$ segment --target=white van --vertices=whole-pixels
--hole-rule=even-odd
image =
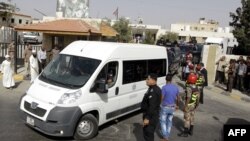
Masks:
[[[36,32],[21,32],[20,36],[19,34],[19,39],[21,43],[30,43],[41,44],[43,39],[42,33]]]
[[[25,95],[21,99],[20,104],[21,114],[26,123],[35,129],[43,133],[54,136],[73,136],[77,139],[89,139],[93,137],[97,134],[99,126],[111,120],[140,109],[140,104],[147,88],[145,81],[147,74],[155,72],[158,76],[158,86],[165,84],[165,76],[168,71],[167,66],[168,66],[167,53],[164,47],[153,46],[149,45],[99,42],[85,41],[75,41],[69,45],[53,60],[49,63],[45,69],[30,87]]]

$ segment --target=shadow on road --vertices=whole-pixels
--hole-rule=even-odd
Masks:
[[[142,125],[138,123],[134,123],[133,125],[134,127],[133,134],[134,134],[137,141],[143,141],[143,138],[142,133],[143,135],[142,130]]]
[[[18,88],[18,86],[23,82],[21,81],[17,81],[16,83],[15,81],[15,85],[14,88]]]

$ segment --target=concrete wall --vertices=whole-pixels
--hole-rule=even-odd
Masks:
[[[208,74],[208,84],[210,84],[214,82],[216,69],[217,68],[216,61],[218,61],[222,56],[226,56],[226,59],[229,64],[230,59],[234,59],[238,60],[239,56],[240,55],[226,55],[222,53],[222,51],[221,46],[211,45],[212,46],[206,45],[203,47],[202,58],[202,62],[204,63],[206,70],[207,68]],[[245,60],[247,56],[243,56],[244,58]]]
[[[72,36],[68,35],[70,36],[64,36],[64,45],[63,49],[65,47],[74,41],[78,40],[77,39],[77,36]]]

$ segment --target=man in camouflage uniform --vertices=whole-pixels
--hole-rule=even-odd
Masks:
[[[187,79],[188,86],[186,88],[186,98],[184,110],[184,131],[182,133],[178,134],[178,136],[183,137],[188,137],[188,135],[192,135],[193,134],[194,122],[194,117],[195,111],[199,105],[200,93],[197,86],[196,85],[197,79],[197,75],[193,74],[190,74]]]
[[[201,70],[201,66],[199,63],[196,67],[197,80],[196,84],[200,93],[200,103],[203,104],[203,101],[204,97],[203,99],[204,95],[203,97],[203,91],[205,79],[203,74],[202,74],[200,70]]]

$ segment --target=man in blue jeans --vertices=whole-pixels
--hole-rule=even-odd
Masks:
[[[174,84],[172,82],[172,75],[170,74],[169,73],[166,77],[166,85],[162,87],[162,101],[160,107],[161,107],[160,114],[160,119],[161,133],[163,138],[162,141],[168,141],[169,139],[171,129],[172,125],[172,121],[174,112],[178,107],[179,99],[180,99],[179,95],[179,91],[178,87]]]

